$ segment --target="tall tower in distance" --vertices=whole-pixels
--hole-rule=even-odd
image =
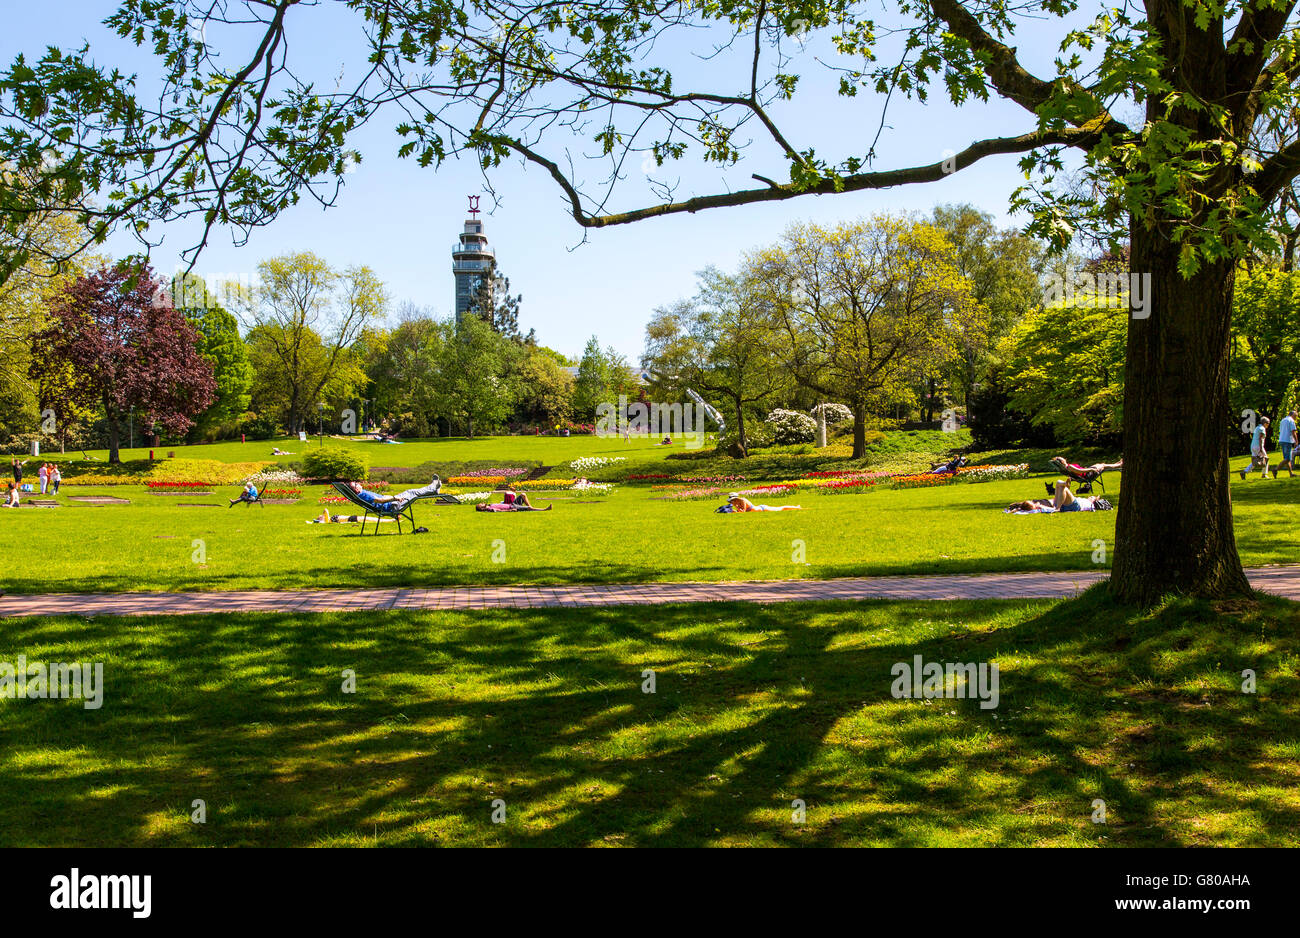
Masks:
[[[452,247],[453,270],[456,284],[455,299],[455,316],[458,324],[469,309],[474,298],[486,277],[491,283],[491,276],[495,261],[495,253],[483,232],[483,222],[479,217],[479,196],[469,196],[469,214],[458,242]]]

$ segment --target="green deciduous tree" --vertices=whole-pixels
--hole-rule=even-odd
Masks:
[[[854,414],[854,457],[865,456],[866,415],[892,398],[916,371],[943,366],[955,356],[957,338],[965,329],[978,328],[983,315],[953,263],[952,247],[942,232],[928,224],[883,215],[864,221],[831,226],[808,224],[791,226],[779,245],[753,253],[750,258],[754,274],[779,321],[786,363],[800,385],[816,390],[828,400],[846,404]]]
[[[780,347],[785,340],[775,310],[753,268],[747,264],[737,275],[727,275],[711,267],[700,273],[700,291],[694,299],[658,309],[646,327],[646,346],[642,362],[663,388],[680,395],[689,387],[720,409],[735,426],[733,456],[746,457],[749,449],[747,418],[792,382],[781,362]]]
[[[366,377],[349,350],[367,325],[382,316],[388,301],[382,284],[368,266],[353,266],[337,271],[323,259],[308,251],[269,259],[258,265],[260,283],[250,294],[240,313],[248,327],[248,343],[256,375],[254,391],[259,413],[269,404],[280,409],[290,432],[304,430],[316,417],[317,403],[326,402],[334,409],[337,402],[350,400]]]

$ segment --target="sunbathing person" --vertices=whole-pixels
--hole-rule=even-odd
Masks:
[[[1057,480],[1053,485],[1054,493],[1052,499],[1033,499],[1010,504],[1005,512],[1046,513],[1076,511],[1092,511],[1096,509],[1097,497],[1077,496],[1069,489],[1067,480]]]
[[[544,509],[533,506],[528,498],[527,493],[517,493],[512,486],[507,485],[502,493],[503,502],[495,504],[481,503],[476,506],[476,511],[548,511],[553,509],[554,505],[549,505]]]
[[[1056,456],[1048,461],[1062,471],[1078,474],[1093,472],[1100,474],[1112,470],[1122,470],[1123,459],[1115,463],[1104,463],[1100,462],[1085,466],[1069,463],[1063,456]]]
[[[756,505],[749,500],[736,493],[729,493],[728,498],[728,505],[733,512],[775,511],[802,510],[802,506],[794,505],[780,506]]]
[[[349,486],[363,502],[378,510],[403,509],[410,501],[422,496],[429,496],[438,494],[441,488],[441,480],[436,474],[428,485],[417,489],[409,489],[395,495],[383,495],[366,490],[360,482],[350,482]]]
[[[365,520],[363,516],[351,515],[332,515],[326,507],[321,516],[309,520],[308,523],[358,523]],[[389,518],[380,518],[376,521],[387,522],[394,520]]]
[[[932,464],[929,470],[929,474],[955,474],[957,469],[966,465],[967,461],[964,455],[958,455],[951,460],[945,463]]]

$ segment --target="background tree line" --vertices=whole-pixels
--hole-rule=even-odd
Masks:
[[[0,289],[0,443],[13,452],[25,451],[33,439],[59,449],[107,446],[113,459],[129,435],[152,445],[341,430],[345,410],[356,414],[356,428],[381,426],[407,436],[476,435],[507,430],[549,432],[591,424],[597,403],[637,392],[637,378],[625,358],[593,337],[580,357],[572,360],[519,329],[522,296],[510,293],[508,279],[497,270],[459,322],[403,302],[391,316],[392,299],[373,270],[363,265],[336,266],[309,251],[266,259],[257,265],[256,285],[210,284],[188,273],[167,279],[136,259],[118,261],[88,255],[60,268],[41,259],[86,235],[68,214],[52,214],[32,223],[28,239],[52,242],[49,252],[36,252]]]

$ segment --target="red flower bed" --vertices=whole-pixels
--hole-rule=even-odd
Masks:
[[[210,487],[210,483],[202,482],[158,481],[149,481],[145,483],[149,489],[170,490],[198,489]]]

